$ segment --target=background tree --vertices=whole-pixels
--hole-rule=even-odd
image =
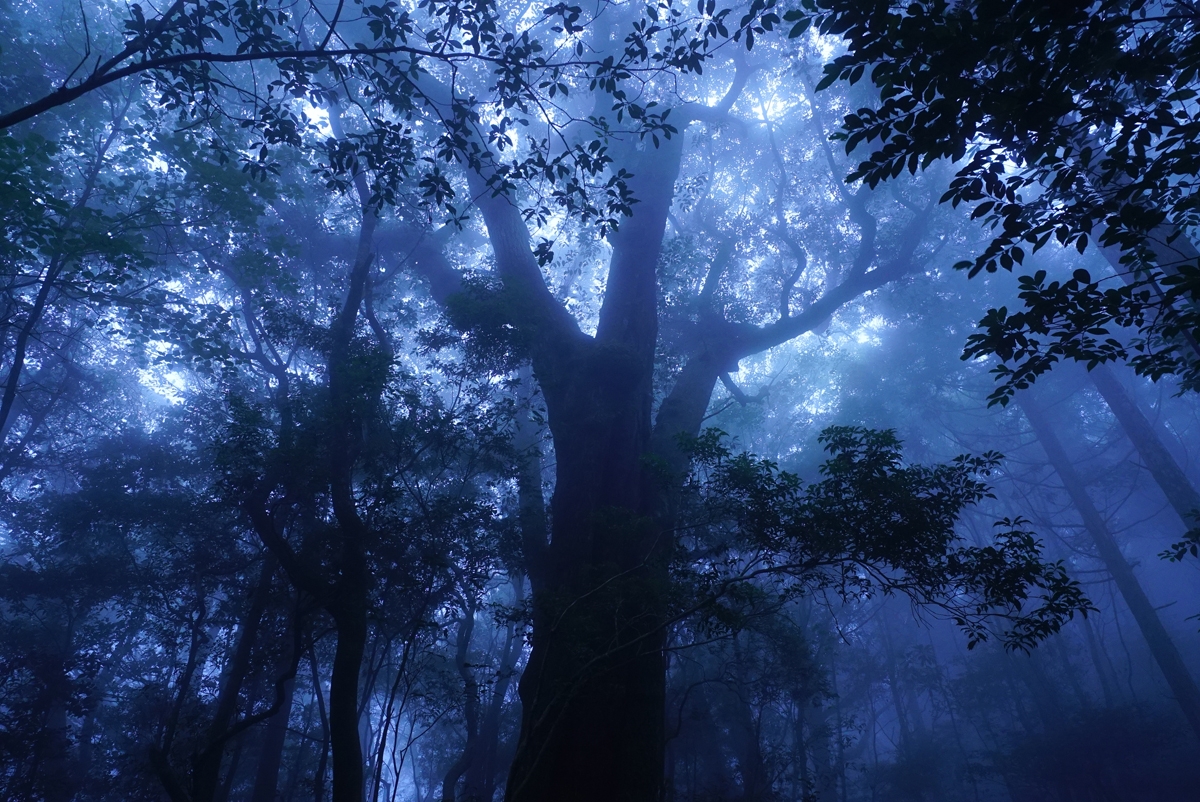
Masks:
[[[849,50],[829,63],[820,86],[867,77],[880,91],[880,102],[847,115],[839,135],[849,152],[866,143],[872,149],[849,177],[872,185],[947,158],[964,162],[941,200],[975,204],[972,214],[997,232],[986,248],[959,265],[970,272],[1009,270],[1052,240],[1084,250],[1093,240],[1108,259],[1120,285],[1081,269],[1068,280],[1051,282],[1040,271],[1022,279],[1021,310],[992,309],[969,340],[968,355],[999,355],[997,400],[1005,401],[1064,357],[1093,364],[1122,359],[1147,376],[1177,375],[1194,390],[1197,363],[1195,279],[1199,254],[1191,240],[1198,219],[1195,180],[1196,8],[1192,2],[1085,2],[1058,4],[977,2],[863,3],[815,0],[788,14],[794,37],[815,23],[822,33],[843,37]]]

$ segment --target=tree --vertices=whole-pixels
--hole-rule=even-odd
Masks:
[[[474,750],[481,734],[468,661],[480,600],[504,549],[530,584],[531,650],[520,683],[523,721],[506,794],[512,799],[657,798],[663,779],[666,636],[672,622],[755,590],[753,576],[717,576],[694,604],[680,604],[696,576],[679,570],[681,511],[692,454],[680,444],[699,437],[718,381],[734,399],[750,399],[733,378],[740,362],[827,327],[834,315],[923,267],[938,248],[930,182],[917,182],[898,208],[861,193],[836,192],[828,224],[815,221],[835,158],[823,145],[820,121],[787,127],[762,110],[791,73],[786,63],[767,75],[739,51],[712,52],[727,40],[757,41],[779,22],[772,5],[756,0],[739,16],[707,4],[695,14],[667,2],[647,9],[603,6],[593,14],[559,3],[528,19],[523,8],[489,4],[359,7],[353,24],[317,5],[300,18],[278,5],[174,6],[149,22],[134,10],[117,55],[65,91],[81,100],[125,70],[149,78],[147,127],[128,137],[147,146],[135,168],[162,171],[179,222],[154,260],[174,294],[137,315],[114,311],[152,375],[179,381],[171,397],[208,416],[209,495],[240,515],[236,527],[278,560],[303,621],[299,646],[260,651],[259,681],[286,655],[287,674],[307,655],[322,728],[315,785],[324,792],[326,744],[332,749],[334,799],[358,800],[369,776],[377,794],[401,718],[393,703],[409,678],[407,659],[428,631],[456,680],[454,698]],[[1046,635],[1083,604],[1070,583],[1040,561],[1033,536],[1015,528],[977,550],[960,550],[951,536],[959,509],[978,495],[959,465],[924,471],[903,467],[893,441],[841,435],[825,517],[865,502],[870,470],[894,481],[870,500],[906,517],[913,554],[894,555],[846,535],[794,570],[794,593],[827,583],[829,574],[887,564],[899,574],[883,585],[936,605],[970,597],[962,621],[977,638],[983,618],[1010,617],[1019,644]],[[750,474],[776,492],[766,511],[751,496],[728,527],[764,537],[757,560],[773,560],[820,530],[820,503],[753,459]],[[206,628],[208,586],[175,625],[185,681],[170,686],[183,724],[226,717],[217,692],[191,683],[239,652]],[[547,517],[535,459],[506,461],[510,407],[501,388],[528,364],[554,451],[553,497]],[[189,737],[163,739],[158,751],[186,793],[198,728],[171,725]],[[28,104],[22,126],[50,126],[66,94]],[[218,749],[211,755],[227,789],[246,778]],[[248,687],[240,712],[265,715],[268,694]],[[426,773],[457,792],[451,762],[435,766],[432,747]],[[590,286],[571,276],[568,253],[601,280]],[[514,491],[521,546],[504,539]],[[738,561],[750,546],[717,540],[722,560]],[[782,519],[783,532],[750,526],[767,513]],[[804,174],[810,151],[822,156],[816,182]],[[433,305],[407,279],[423,277]],[[867,514],[853,536],[880,522]],[[715,94],[701,70],[725,83]],[[233,572],[244,587],[258,574]]]
[[[728,258],[712,260],[692,319],[681,321],[679,372],[665,378],[669,389],[656,390],[655,353],[659,327],[657,268],[684,150],[682,135],[674,135],[655,150],[639,145],[639,136],[612,137],[613,162],[632,176],[628,187],[639,203],[610,239],[612,251],[594,337],[585,333],[547,287],[516,199],[485,192],[486,173],[474,177],[507,306],[502,317],[529,358],[545,400],[556,460],[551,539],[526,552],[534,601],[532,653],[521,683],[525,724],[507,791],[509,799],[543,799],[569,793],[579,798],[652,798],[661,784],[663,680],[661,653],[668,581],[665,558],[673,551],[673,498],[688,461],[677,437],[697,436],[716,382],[743,358],[775,346],[820,325],[843,304],[911,270],[927,217],[912,217],[892,260],[873,270],[874,240],[861,241],[868,259],[840,273],[841,280],[797,314],[773,305],[745,322],[729,319],[712,299],[730,266]],[[745,84],[736,76],[723,103],[715,109],[685,103],[671,112],[671,125],[696,124],[731,107]],[[663,399],[653,415],[654,397],[661,391]]]
[[[1156,612],[1101,516],[1088,496],[1086,487],[1080,479],[1055,432],[1033,400],[1023,396],[1018,402],[1084,523],[1104,564],[1112,575],[1123,597],[1130,608],[1188,722],[1200,738],[1200,688],[1190,674],[1182,657],[1158,617]]]
[[[1021,310],[992,309],[969,340],[965,356],[999,355],[997,401],[1004,402],[1064,357],[1095,364],[1120,358],[1151,378],[1177,374],[1186,388],[1195,388],[1200,352],[1195,341],[1197,252],[1189,238],[1198,214],[1195,173],[1197,62],[1196,9],[1191,2],[1109,2],[1035,3],[969,2],[867,3],[815,0],[789,15],[796,37],[814,23],[822,33],[843,37],[849,50],[828,64],[821,86],[868,77],[880,91],[880,104],[847,115],[839,135],[849,152],[868,144],[871,151],[849,177],[871,186],[946,158],[964,162],[942,201],[976,204],[972,213],[998,232],[977,257],[959,264],[969,272],[1011,270],[1052,240],[1083,250],[1095,240],[1125,283],[1116,286],[1081,269],[1068,281],[1048,281],[1044,271],[1022,278]]]

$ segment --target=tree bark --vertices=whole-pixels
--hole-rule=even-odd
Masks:
[[[333,774],[332,791],[333,802],[362,802],[364,776],[363,757],[359,735],[358,696],[360,671],[367,638],[366,610],[364,606],[360,615],[344,614],[337,622],[337,642],[330,685],[329,724]]]
[[[527,352],[545,400],[557,464],[548,543],[527,550],[533,605],[532,651],[520,684],[522,728],[506,791],[508,802],[551,800],[658,800],[664,776],[665,678],[663,648],[674,495],[688,464],[676,436],[698,433],[716,381],[742,358],[788,341],[821,324],[843,304],[910,271],[929,215],[916,215],[889,263],[870,271],[854,273],[800,313],[761,327],[727,323],[715,312],[693,327],[698,342],[652,425],[654,363],[658,329],[657,264],[683,151],[683,129],[693,120],[727,114],[748,74],[742,70],[718,107],[681,106],[682,129],[657,147],[632,138],[612,144],[613,161],[634,176],[628,185],[638,203],[610,239],[613,251],[595,337],[589,337],[551,291],[533,253],[530,234],[516,201],[488,182],[493,168],[487,159],[468,158],[470,191],[486,225],[502,290],[488,299],[512,327],[515,338]],[[423,252],[413,260],[437,298],[460,286],[437,256]],[[425,76],[420,80],[425,101],[447,115],[453,110],[450,89]],[[487,142],[472,143],[486,153]]]
[[[1053,429],[1035,403],[1025,395],[1016,399],[1082,519],[1096,546],[1098,554],[1116,583],[1181,709],[1195,733],[1200,737],[1200,689],[1190,674],[1186,664],[1100,514],[1093,503],[1083,482]]]
[[[326,606],[333,618],[338,632],[330,690],[329,717],[333,772],[332,802],[362,802],[364,787],[364,763],[359,728],[359,688],[361,668],[367,640],[370,578],[367,562],[368,526],[359,515],[354,490],[354,471],[361,447],[363,405],[361,379],[356,376],[351,347],[359,314],[368,289],[370,267],[374,260],[373,239],[379,217],[370,206],[365,177],[360,173],[353,177],[362,213],[356,257],[350,273],[348,290],[338,315],[331,327],[331,345],[328,360],[328,384],[331,420],[329,436],[330,470],[330,496],[341,539],[339,572]]]
[[[313,788],[315,802],[324,802],[325,796],[325,779],[330,749],[331,731],[319,675],[315,646],[309,652],[309,661],[312,674],[313,690],[317,704],[321,727],[322,735],[320,743],[318,764],[315,770]]]
[[[657,800],[663,772],[663,719],[665,688],[662,653],[666,570],[652,517],[641,513],[641,484],[650,482],[640,463],[649,445],[648,394],[612,392],[623,383],[612,371],[596,371],[615,380],[578,387],[577,411],[552,421],[558,466],[546,576],[534,583],[534,620],[531,657],[519,685],[523,708],[522,729],[507,791],[510,802],[542,800]],[[588,398],[601,400],[595,407],[581,402]]]

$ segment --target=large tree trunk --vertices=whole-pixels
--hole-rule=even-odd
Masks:
[[[533,602],[532,651],[519,687],[524,710],[521,733],[507,788],[508,802],[543,800],[659,800],[664,774],[665,666],[663,652],[674,497],[688,462],[677,446],[677,435],[697,435],[718,376],[735,368],[738,359],[788,341],[822,323],[843,304],[908,272],[929,216],[917,215],[888,265],[868,272],[855,272],[800,313],[761,327],[727,323],[717,309],[708,308],[694,328],[694,348],[651,427],[658,307],[656,270],[683,150],[682,132],[654,147],[632,139],[613,146],[614,160],[634,176],[628,185],[638,203],[611,239],[613,251],[595,337],[588,337],[552,293],[532,252],[530,233],[513,199],[487,185],[487,163],[470,175],[471,191],[486,223],[504,289],[503,312],[529,348],[534,373],[544,393],[557,463],[549,543],[525,542]],[[722,102],[713,108],[686,106],[670,119],[682,129],[699,114],[720,117],[730,110],[749,74],[741,68]],[[453,286],[436,259],[421,257],[435,295]],[[434,104],[449,104],[448,90],[431,86],[427,95]]]
[[[614,249],[608,285],[595,340],[578,340],[565,359],[556,343],[534,348],[533,368],[545,397],[556,456],[556,483],[551,505],[551,541],[530,567],[534,617],[531,654],[519,687],[524,708],[521,733],[507,789],[509,802],[570,799],[576,802],[657,801],[663,781],[665,681],[663,653],[667,581],[665,556],[670,549],[659,515],[661,482],[645,462],[651,451],[654,352],[657,338],[657,294],[655,270],[683,145],[678,136],[658,151],[631,155],[639,177],[632,188],[642,203],[613,239]]]
[[[1033,401],[1027,397],[1018,396],[1018,402],[1096,545],[1097,551],[1127,604],[1180,707],[1196,734],[1200,738],[1200,692],[1184,661],[1096,507],[1052,427]]]
[[[582,409],[564,423],[561,414],[554,429],[558,471],[552,510],[552,536],[545,569],[533,575],[534,613],[531,657],[519,685],[523,708],[522,731],[506,794],[510,802],[548,800],[657,800],[662,780],[665,683],[662,654],[666,575],[653,517],[641,512],[641,489],[649,482],[640,465],[649,443],[649,392],[632,392],[618,371],[597,371],[613,378],[576,389]]]

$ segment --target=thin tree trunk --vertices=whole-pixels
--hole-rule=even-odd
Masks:
[[[741,687],[729,688],[732,695],[733,718],[737,731],[729,733],[731,744],[738,763],[742,782],[742,792],[741,797],[744,802],[760,802],[767,799],[770,791],[770,782],[760,740],[760,734],[752,707],[743,694]],[[736,634],[732,640],[735,666],[744,664],[739,639]]]
[[[1081,618],[1081,626],[1084,631],[1086,644],[1100,684],[1106,707],[1111,709],[1117,706],[1120,695],[1118,690],[1119,682],[1114,669],[1089,618]]]
[[[0,397],[0,446],[11,425],[13,412],[17,403],[17,394],[30,340],[36,340],[35,331],[44,314],[56,281],[69,260],[78,256],[55,250],[42,276],[41,283],[28,317],[19,332],[14,344],[13,355]],[[78,212],[90,202],[105,157],[122,130],[122,122],[134,95],[130,95],[114,118],[108,134],[98,148],[94,159],[88,170],[82,191],[62,222],[62,229],[67,230],[72,226]]]
[[[1098,554],[1112,576],[1185,716],[1195,732],[1200,738],[1200,692],[1181,655],[1165,628],[1091,498],[1053,429],[1037,406],[1027,395],[1017,400],[1097,547]]]
[[[219,802],[226,802],[230,799],[233,787],[236,780],[241,757],[244,750],[245,739],[238,739],[235,745],[229,761],[229,767],[225,773],[224,781],[222,782],[215,798]]]
[[[388,743],[389,730],[395,729],[395,738],[399,737],[399,719],[404,706],[403,699],[400,711],[396,711],[395,704],[400,685],[406,678],[407,664],[416,636],[415,630],[404,643],[401,659],[390,687],[380,727],[374,769],[374,781],[370,798],[372,802],[378,802],[383,781],[383,770]],[[395,739],[391,743],[393,761],[396,753]],[[399,775],[399,766],[395,771]],[[404,693],[406,700],[408,691]],[[393,720],[397,721],[393,727]]]
[[[223,738],[235,713],[242,686],[249,670],[252,651],[258,636],[258,629],[267,604],[272,579],[278,563],[269,553],[265,558],[259,580],[251,597],[250,604],[241,623],[234,652],[226,668],[213,716],[208,729],[208,745],[196,758],[192,774],[193,802],[211,802],[217,793],[221,766],[226,744]]]
[[[207,634],[204,630],[208,609],[205,598],[197,598],[195,611],[191,619],[190,645],[185,666],[177,685],[174,702],[171,711],[163,724],[158,744],[151,747],[149,754],[152,767],[163,783],[164,789],[173,802],[190,802],[189,794],[170,764],[170,755],[185,702],[191,691],[191,682],[197,667],[202,664],[201,653],[207,641]]]
[[[463,797],[466,802],[491,802],[495,795],[499,756],[499,743],[504,705],[520,655],[523,639],[518,632],[515,622],[509,621],[496,682],[492,690],[491,697],[479,727],[479,757],[467,770]],[[524,602],[524,578],[518,575],[512,578],[515,606],[519,608]]]
[[[909,758],[912,754],[912,745],[914,726],[910,720],[910,713],[900,680],[895,648],[891,636],[892,625],[886,604],[880,616],[880,627],[884,647],[886,673],[893,707],[896,713],[899,732],[899,751],[902,757]]]
[[[288,770],[283,799],[287,802],[294,802],[300,778],[309,764],[309,756],[312,744],[316,739],[312,736],[313,722],[313,714],[315,707],[315,698],[310,698],[308,702],[304,707],[304,725],[296,755]]]
[[[365,178],[360,172],[353,177],[361,208],[361,221],[357,249],[346,296],[331,329],[331,343],[328,360],[328,386],[331,410],[329,438],[330,468],[330,495],[341,538],[339,572],[327,606],[337,628],[337,641],[330,687],[329,717],[333,764],[333,802],[362,802],[364,790],[364,768],[359,726],[359,685],[368,632],[369,573],[366,550],[368,528],[358,512],[354,489],[354,470],[361,446],[362,424],[359,412],[362,388],[352,365],[351,343],[370,278],[369,269],[374,260],[373,239],[379,217],[371,207]]]
[[[801,693],[795,701],[794,736],[793,752],[794,768],[798,787],[793,788],[795,798],[799,800],[807,798],[813,790],[813,783],[809,771],[808,740],[805,735],[806,719],[806,708],[810,703],[808,693]]]
[[[1098,365],[1090,371],[1091,378],[1151,474],[1186,528],[1197,526],[1195,515],[1200,509],[1200,495],[1193,486],[1182,469],[1167,449],[1153,426],[1114,374],[1105,365]]]
[[[831,688],[833,695],[833,711],[835,718],[835,728],[836,746],[835,750],[836,768],[836,776],[840,802],[846,802],[847,792],[846,774],[845,739],[841,699],[837,681],[837,668],[836,659],[837,641],[831,644],[829,652],[829,671]]]
[[[465,743],[461,754],[444,775],[442,787],[442,802],[455,802],[457,784],[477,757],[478,733],[478,683],[468,661],[470,646],[474,628],[475,604],[473,600],[467,606],[457,626],[455,666],[463,682],[464,715],[466,731]]]
[[[330,725],[320,681],[315,645],[309,654],[314,693],[317,702],[322,734],[318,764],[314,776],[314,802],[323,802],[325,795],[325,779],[330,748]]]
[[[51,658],[53,666],[53,680],[48,690],[52,700],[45,718],[45,729],[39,743],[42,783],[46,802],[67,802],[75,793],[75,784],[72,774],[67,703],[71,689],[63,654],[69,653],[72,627],[68,626],[62,649]]]
[[[359,678],[367,638],[366,605],[356,610],[344,612],[337,625],[337,642],[330,684],[329,723],[333,773],[333,802],[362,802],[364,783],[363,756],[359,734],[358,700]]]
[[[283,699],[281,707],[269,720],[264,734],[251,798],[252,802],[276,802],[278,779],[293,701],[295,685],[295,677],[286,681],[283,691]]]

